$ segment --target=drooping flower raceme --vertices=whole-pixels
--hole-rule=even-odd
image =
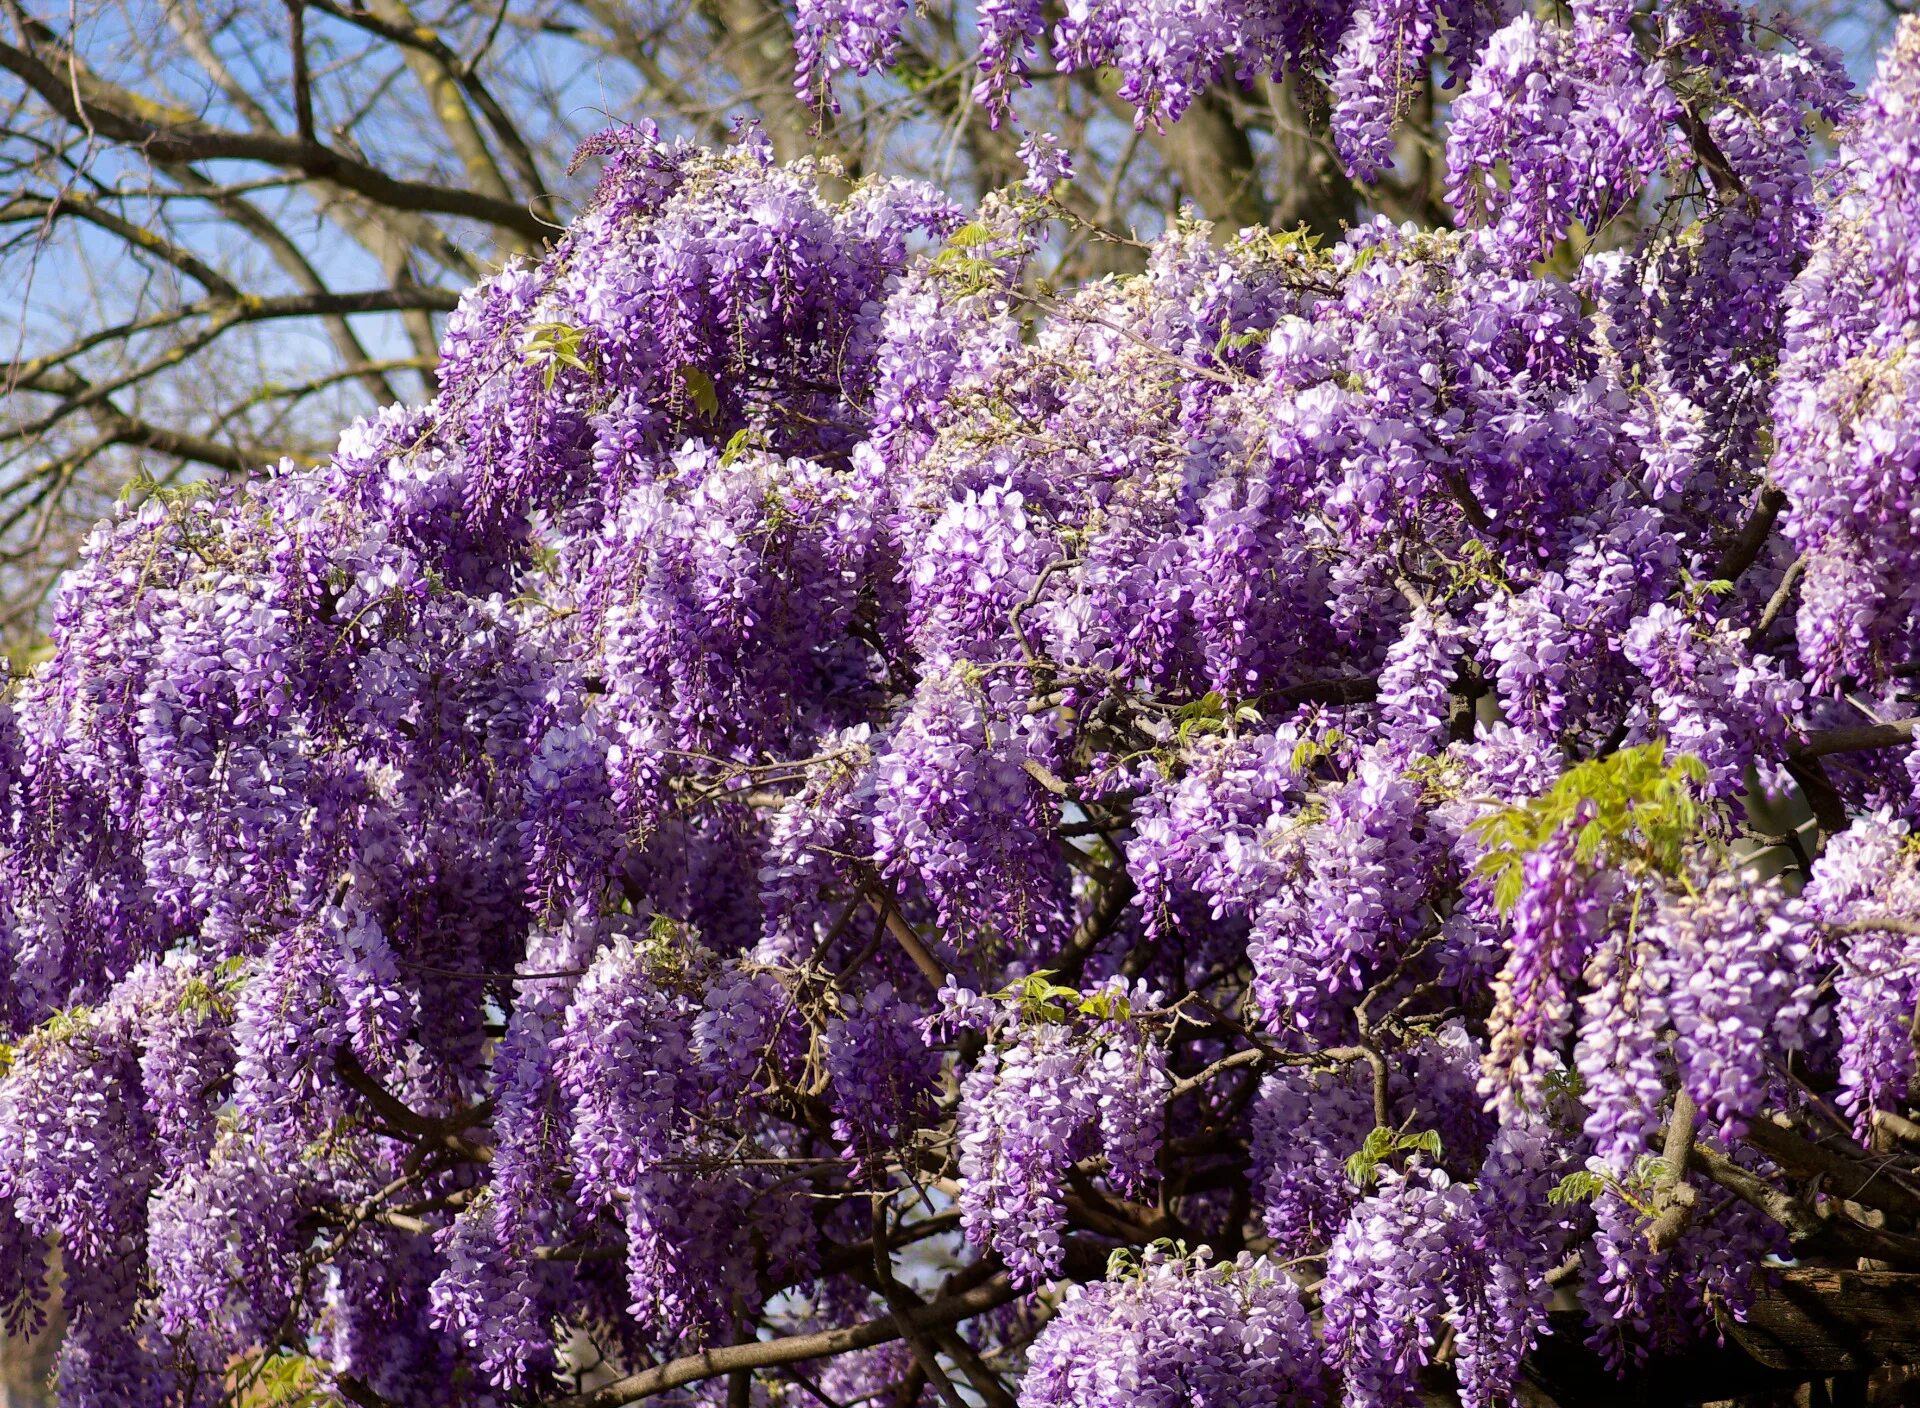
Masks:
[[[1106,1281],[1077,1289],[1035,1343],[1021,1399],[1026,1408],[1114,1408],[1143,1401],[1172,1405],[1280,1405],[1284,1408],[1310,1408],[1324,1401],[1306,1311],[1297,1288],[1280,1268],[1244,1255],[1235,1262],[1208,1263],[1204,1247],[1190,1259],[1150,1249],[1139,1264]]]

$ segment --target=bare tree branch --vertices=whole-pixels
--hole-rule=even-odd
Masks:
[[[913,1329],[930,1330],[959,1323],[1012,1301],[1019,1294],[1003,1272],[978,1287],[941,1298],[896,1318],[893,1314],[830,1331],[738,1344],[682,1357],[623,1378],[601,1388],[557,1400],[552,1408],[618,1408],[688,1384],[722,1376],[732,1371],[784,1365],[870,1347],[902,1338],[901,1318]]]
[[[528,194],[529,206],[544,223],[556,224],[556,216],[535,155],[520,130],[469,62],[463,62],[435,31],[417,21],[401,0],[375,0],[381,13],[374,14],[329,0],[313,0],[313,7],[403,46],[409,51],[408,62],[432,98],[447,134],[472,177],[486,184],[482,188],[504,200],[513,195],[459,95],[463,94],[478,109],[502,146],[505,157]],[[503,17],[508,7],[504,2],[497,13]]]
[[[545,224],[522,206],[478,193],[398,178],[319,143],[262,132],[240,132],[203,123],[188,115],[100,81],[75,59],[69,67],[75,79],[71,85],[36,54],[0,40],[0,67],[22,79],[56,112],[76,126],[135,148],[156,162],[252,161],[294,169],[312,178],[326,179],[389,208],[469,217],[538,242],[545,230]]]
[[[48,222],[65,217],[83,220],[114,235],[140,252],[158,258],[195,280],[208,294],[231,299],[241,298],[241,290],[194,252],[170,240],[152,228],[135,223],[76,192],[65,191],[51,197],[19,196],[0,205],[0,225],[22,222]]]

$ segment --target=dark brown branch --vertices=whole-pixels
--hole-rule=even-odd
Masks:
[[[108,410],[106,418],[110,428],[106,444],[143,449],[235,474],[253,473],[278,457],[272,452],[231,445],[179,431],[130,416],[117,410]]]
[[[1820,828],[1829,834],[1836,834],[1846,829],[1849,822],[1845,804],[1817,756],[1794,756],[1790,754],[1785,764],[1787,771],[1799,786]]]
[[[432,212],[469,218],[540,241],[546,232],[545,223],[515,203],[469,191],[396,177],[320,143],[269,132],[240,132],[217,127],[100,81],[75,61],[57,71],[32,52],[0,40],[0,67],[27,83],[57,115],[79,129],[136,149],[157,163],[232,160],[264,163],[332,182],[382,206],[404,211]]]
[[[925,1309],[895,1278],[888,1244],[885,1203],[877,1197],[872,1202],[872,1266],[877,1286],[889,1306],[894,1323],[913,1355],[915,1361],[949,1408],[968,1408],[942,1367],[925,1328],[916,1324],[913,1315],[915,1309]]]
[[[429,57],[446,80],[455,83],[485,119],[530,197],[529,204],[536,216],[551,224],[556,218],[548,191],[529,143],[477,73],[475,62],[463,61],[433,29],[417,22],[400,22],[328,0],[308,0],[314,7],[366,31]],[[506,199],[509,193],[503,180],[497,193]],[[496,28],[507,7],[504,2],[496,16]]]
[[[1714,570],[1716,579],[1736,581],[1758,558],[1787,502],[1786,493],[1777,486],[1768,481],[1755,492],[1749,516],[1725,548]]]
[[[1090,954],[1115,932],[1138,891],[1130,875],[1121,869],[1108,884],[1103,885],[1093,906],[1078,925],[1061,954],[1061,971],[1070,981],[1077,977]]]
[[[424,371],[428,364],[416,356],[342,365],[296,383],[287,384],[268,382],[221,412],[211,427],[217,432],[232,424],[250,410],[275,403],[297,402],[332,386],[351,381],[360,381],[392,371],[403,370]]]
[[[1806,569],[1807,558],[1803,555],[1794,559],[1783,574],[1781,580],[1764,607],[1755,629],[1756,635],[1763,635],[1783,613]]]
[[[1704,1141],[1694,1142],[1692,1160],[1719,1186],[1735,1195],[1782,1227],[1797,1248],[1809,1249],[1827,1247],[1845,1255],[1862,1256],[1907,1264],[1920,1264],[1920,1239],[1862,1226],[1836,1211],[1825,1217],[1804,1202],[1743,1167]]]
[[[296,127],[299,138],[305,144],[316,144],[311,81],[306,51],[305,24],[305,0],[286,0],[289,24],[289,42]]]
[[[1362,1045],[1364,1057],[1370,1068],[1372,1076],[1372,1106],[1376,1126],[1389,1129],[1392,1125],[1390,1098],[1391,1088],[1391,1070],[1383,1055],[1369,1042]]]
[[[1379,696],[1379,682],[1377,677],[1354,677],[1303,682],[1281,688],[1261,696],[1258,702],[1270,710],[1289,707],[1304,703],[1318,703],[1343,706],[1374,702]]]
[[[1655,1194],[1656,1215],[1646,1234],[1650,1248],[1657,1253],[1667,1250],[1675,1244],[1691,1221],[1698,1204],[1698,1193],[1686,1180],[1698,1115],[1697,1105],[1685,1089],[1676,1092],[1673,1111],[1665,1133],[1662,1155],[1667,1167]]]
[[[1467,480],[1456,472],[1449,471],[1443,475],[1451,495],[1472,527],[1478,532],[1487,533],[1493,526],[1492,518],[1481,504]]]
[[[1745,185],[1712,134],[1708,118],[1700,110],[1700,105],[1695,99],[1681,102],[1680,122],[1695,156],[1708,174],[1716,199],[1724,204],[1732,201],[1745,194]]]
[[[363,1381],[351,1375],[341,1375],[335,1381],[340,1393],[358,1408],[396,1408],[392,1401],[379,1394]]]
[[[1696,1142],[1692,1159],[1716,1184],[1739,1197],[1787,1231],[1795,1242],[1816,1240],[1824,1229],[1810,1210],[1791,1195],[1760,1176],[1740,1167],[1723,1154],[1703,1142]]]
[[[130,221],[98,204],[92,199],[73,192],[63,192],[53,197],[19,197],[0,205],[0,224],[39,220],[51,221],[69,215],[109,232],[141,252],[161,260],[199,283],[209,295],[236,299],[242,296],[239,289],[192,251],[169,240],[149,226]]]
[[[888,932],[897,942],[936,991],[943,987],[948,977],[946,970],[901,913],[897,898],[881,877],[869,870],[867,896],[869,903],[881,919]]]
[[[464,285],[486,277],[486,265],[453,240],[431,214],[373,207],[336,183],[311,180],[299,174],[262,182],[217,181],[187,162],[162,164],[161,171],[181,185],[180,199],[205,198],[267,245],[276,262],[311,292],[325,288],[309,263],[303,273],[295,261],[305,264],[305,256],[293,245],[294,259],[288,259],[278,245],[288,237],[258,208],[243,198],[251,191],[305,185],[324,215],[386,268],[398,268],[415,254],[433,261]]]
[[[203,317],[218,320],[229,326],[305,317],[319,318],[357,314],[417,310],[446,312],[457,306],[459,296],[447,290],[417,285],[342,293],[324,292],[263,297],[213,298],[197,301],[87,334],[59,351],[0,367],[0,378],[30,379],[64,364],[105,343],[127,339]],[[15,426],[8,432],[17,436],[34,432]]]
[[[1911,1151],[1920,1151],[1920,1125],[1891,1111],[1876,1110],[1872,1116],[1876,1131],[1886,1139]],[[1920,935],[1920,925],[1916,925],[1911,932]]]
[[[414,43],[401,41],[403,59],[425,95],[444,136],[461,163],[468,185],[485,195],[508,202],[515,197],[469,107],[469,96],[460,81],[462,65],[430,29],[418,22],[404,0],[368,0],[372,8],[392,29],[411,33]],[[538,244],[517,238],[509,242],[530,253]]]
[[[1571,1252],[1555,1267],[1548,1271],[1544,1279],[1549,1286],[1559,1286],[1575,1278],[1583,1270],[1585,1247],[1580,1247]]]
[[[1189,1230],[1168,1212],[1142,1206],[1103,1191],[1094,1184],[1091,1174],[1084,1166],[1076,1165],[1068,1170],[1068,1178],[1073,1191],[1066,1192],[1063,1203],[1073,1224],[1104,1236],[1136,1244],[1144,1244],[1158,1239],[1185,1236]]]
[[[1215,238],[1223,243],[1245,227],[1265,228],[1270,215],[1249,135],[1235,119],[1230,103],[1218,86],[1198,94],[1179,122],[1164,127],[1152,126],[1147,129],[1148,139],[1179,179],[1186,194],[1206,217],[1215,222]]]
[[[1261,79],[1260,88],[1266,100],[1277,168],[1274,183],[1276,204],[1271,223],[1281,229],[1302,228],[1331,241],[1358,218],[1359,191],[1347,176],[1323,122],[1315,123],[1306,111],[1312,80],[1293,73],[1280,80]]]
[[[559,1400],[551,1408],[618,1408],[685,1385],[718,1377],[739,1369],[755,1369],[832,1356],[900,1339],[900,1327],[892,1314],[855,1325],[817,1333],[743,1343],[686,1356],[635,1373],[603,1387]],[[929,1330],[962,1322],[1014,1300],[1019,1293],[1002,1272],[979,1287],[939,1299],[906,1315],[916,1329]]]
[[[269,257],[303,290],[313,295],[332,292],[301,248],[267,214],[231,187],[214,183],[188,165],[174,165],[166,173],[186,187],[187,192],[203,198],[266,248]],[[331,315],[321,319],[338,355],[346,363],[367,363],[374,359],[345,315]],[[400,399],[398,392],[384,375],[372,374],[361,381],[376,403],[384,406]]]
[[[1910,717],[1883,723],[1842,727],[1814,732],[1807,735],[1804,743],[1790,751],[1790,756],[1797,759],[1811,759],[1841,753],[1868,751],[1900,746],[1913,741],[1920,718]]]
[[[114,394],[177,366],[234,327],[250,323],[361,312],[447,307],[457,300],[445,290],[405,287],[349,294],[291,295],[274,298],[246,297],[237,302],[205,302],[140,321],[139,331],[199,316],[208,316],[212,321],[185,340],[171,346],[152,359],[107,380],[75,388],[57,407],[30,420],[0,429],[0,439],[23,441],[39,436],[78,413],[106,403]],[[94,334],[60,352],[0,370],[0,380],[9,379],[28,389],[44,389],[49,385],[46,374],[109,336],[105,332]]]
[[[432,976],[452,980],[507,984],[528,981],[560,980],[583,977],[590,970],[582,968],[527,972],[487,971],[449,969],[413,960],[403,958],[396,960],[400,966]]]
[[[1905,1218],[1920,1218],[1920,1192],[1901,1181],[1889,1161],[1834,1135],[1815,1142],[1794,1129],[1784,1116],[1757,1118],[1750,1126],[1744,1142],[1759,1150],[1791,1174],[1824,1176],[1827,1190],[1838,1197],[1880,1209]]]
[[[233,473],[249,473],[278,457],[267,450],[235,445],[178,431],[130,415],[109,399],[103,398],[89,408],[91,417],[102,430],[100,438],[76,454],[69,454],[40,468],[34,477],[48,479],[58,475],[66,465],[75,466],[114,446],[150,449],[165,455]],[[64,368],[22,383],[20,389],[51,395],[74,396],[88,393],[92,384]]]
[[[952,1231],[960,1224],[960,1212],[956,1209],[948,1209],[913,1222],[897,1225],[888,1246],[895,1251],[932,1237]],[[818,1258],[821,1275],[860,1274],[869,1262],[870,1250],[865,1243],[852,1245],[830,1242]]]
[[[972,1388],[986,1401],[990,1408],[1018,1408],[1017,1401],[1000,1377],[964,1337],[949,1326],[932,1331],[935,1341],[953,1361]]]
[[[1179,1097],[1204,1086],[1220,1075],[1228,1071],[1257,1063],[1266,1059],[1266,1053],[1254,1048],[1249,1048],[1231,1054],[1215,1061],[1195,1075],[1177,1081],[1169,1093],[1170,1099]]]
[[[491,1162],[492,1149],[468,1139],[460,1132],[482,1122],[489,1116],[490,1104],[484,1103],[452,1117],[429,1116],[415,1111],[386,1089],[366,1070],[350,1047],[342,1047],[335,1055],[335,1069],[344,1084],[365,1099],[379,1117],[396,1130],[419,1138],[424,1146],[444,1149],[466,1159],[482,1163]]]

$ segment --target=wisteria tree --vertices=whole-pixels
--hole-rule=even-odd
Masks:
[[[964,211],[929,186],[780,161],[757,130],[718,153],[633,127],[594,140],[600,192],[552,250],[474,287],[448,321],[435,397],[354,424],[329,460],[207,490],[152,491],[95,532],[59,594],[51,653],[0,704],[0,1300],[13,1327],[34,1323],[56,1277],[68,1320],[57,1381],[73,1408],[293,1403],[610,1408],[652,1398],[735,1407],[1216,1408],[1585,1401],[1725,1399],[1913,1360],[1920,1277],[1920,855],[1914,698],[1920,658],[1920,22],[1903,27],[1863,100],[1818,42],[1732,0],[1525,10],[1486,2],[1115,4],[982,4],[981,103],[999,105],[1031,62],[1109,67],[1153,122],[1222,76],[1325,81],[1341,157],[1362,181],[1394,164],[1394,122],[1445,66],[1448,226],[1372,222],[1335,240],[1176,223],[1128,275],[1061,290],[1034,275],[1042,252],[1090,231],[1067,202],[1074,152],[1026,133],[1027,180]],[[901,7],[826,0],[800,9],[801,91],[830,106],[835,76],[887,61]]]
[[[1057,195],[1087,222],[1154,233],[1184,199],[1226,227],[1303,224],[1332,235],[1360,206],[1333,148],[1318,80],[1217,77],[1174,122],[1135,129],[1136,108],[1095,67],[1031,66],[1031,86],[1008,96],[1019,125],[969,100],[981,35],[972,3],[919,5],[887,41],[887,66],[841,80],[817,109],[818,84],[795,85],[796,35],[855,34],[825,9],[783,0],[12,0],[0,9],[0,647],[19,657],[37,647],[51,581],[127,482],[243,474],[284,457],[317,464],[356,415],[436,393],[439,335],[461,292],[514,252],[536,259],[593,188],[594,164],[569,168],[577,145],[615,116],[649,115],[665,133],[725,145],[733,122],[757,120],[780,160],[832,154],[848,171],[929,177],[963,201],[1018,179],[1023,129],[1058,133],[1074,145],[1081,176]],[[1437,162],[1413,161],[1364,189],[1366,208],[1426,221],[1441,205]],[[1124,243],[1057,241],[1041,261],[1056,282],[1141,266],[1140,251]],[[1429,143],[1443,101],[1411,111],[1396,140],[1413,153]],[[1808,16],[1861,0],[1790,0]],[[1871,48],[1871,24],[1848,31],[1849,50]]]

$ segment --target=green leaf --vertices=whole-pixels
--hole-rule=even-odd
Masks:
[[[711,377],[703,370],[688,363],[678,368],[677,375],[688,396],[703,415],[710,419],[718,416],[720,408],[716,387]]]
[[[525,364],[543,366],[543,387],[550,392],[554,386],[559,368],[566,367],[590,376],[591,370],[585,348],[588,329],[560,322],[542,322],[532,326],[522,350]]]
[[[222,976],[217,971],[213,979],[198,975],[191,977],[184,986],[177,1001],[176,1010],[183,1015],[230,1018],[233,1012],[233,996],[229,990],[230,982],[222,982]]]
[[[1243,350],[1269,336],[1270,329],[1250,328],[1236,333],[1230,330],[1230,324],[1223,319],[1222,331],[1215,344],[1214,353],[1216,359],[1223,359],[1229,352]]]
[[[721,465],[730,465],[738,460],[741,456],[749,451],[764,448],[765,436],[757,427],[742,427],[730,437],[723,451],[720,461]]]
[[[1604,1190],[1605,1181],[1597,1174],[1583,1169],[1565,1175],[1548,1193],[1548,1203],[1553,1206],[1561,1206],[1592,1201]]]
[[[1503,910],[1512,909],[1522,889],[1522,860],[1577,821],[1574,858],[1580,863],[1679,878],[1687,848],[1701,835],[1708,816],[1698,796],[1706,775],[1704,765],[1690,754],[1667,758],[1664,743],[1658,741],[1581,762],[1568,770],[1548,793],[1520,805],[1503,808],[1473,823],[1472,829],[1489,849],[1477,864],[1477,872],[1494,880],[1496,904]]]
[[[158,483],[145,466],[141,464],[123,486],[117,497],[117,501],[124,504],[136,503],[145,499],[158,487]]]
[[[7,663],[11,673],[16,679],[29,673],[40,663],[54,655],[54,645],[50,636],[35,628],[10,644],[7,651]]]
[[[1345,1171],[1349,1180],[1362,1189],[1370,1187],[1373,1182],[1379,1165],[1393,1150],[1396,1135],[1392,1129],[1385,1126],[1376,1126],[1370,1131],[1361,1147],[1345,1161]]]
[[[919,94],[939,79],[942,71],[937,67],[930,64],[918,64],[904,59],[894,64],[888,71],[889,75],[901,83],[910,92]]]
[[[979,293],[999,286],[1003,271],[993,260],[965,253],[964,249],[950,247],[940,252],[928,265],[929,270],[945,279],[954,292],[964,296]]]
[[[1441,1157],[1443,1148],[1441,1138],[1438,1131],[1428,1130],[1415,1135],[1402,1136],[1398,1142],[1398,1147],[1405,1150],[1426,1153],[1430,1158],[1437,1160]]]
[[[58,1010],[44,1020],[34,1031],[32,1035],[54,1044],[64,1044],[91,1030],[94,1020],[93,1010],[86,1006],[75,1006]]]
[[[1345,741],[1344,734],[1335,728],[1315,737],[1305,738],[1297,742],[1292,752],[1290,761],[1293,771],[1304,773],[1317,763],[1331,756]]]
[[[1269,249],[1274,253],[1285,253],[1296,249],[1309,253],[1317,252],[1321,244],[1321,237],[1310,232],[1305,225],[1269,233],[1266,238]]]
[[[1643,1154],[1637,1157],[1629,1182],[1636,1189],[1651,1188],[1660,1183],[1673,1181],[1675,1174],[1672,1165],[1663,1156],[1654,1154]]]
[[[1460,594],[1482,586],[1489,586],[1510,594],[1512,590],[1499,554],[1479,538],[1471,538],[1462,543],[1454,558],[1448,562],[1449,576],[1449,594]]]
[[[1182,706],[1178,716],[1183,719],[1218,718],[1223,717],[1224,707],[1224,698],[1218,691],[1211,691],[1201,697]]]
[[[1053,982],[1053,970],[1038,970],[991,995],[998,1001],[1017,1003],[1022,1020],[1032,1022],[1065,1022],[1069,1008],[1084,1010],[1080,990]]]
[[[240,1401],[261,1408],[319,1408],[336,1400],[324,1391],[322,1366],[314,1358],[298,1353],[269,1352],[253,1362],[251,1391],[240,1396]]]
[[[1376,1126],[1368,1135],[1361,1148],[1346,1159],[1345,1170],[1349,1179],[1364,1190],[1375,1181],[1380,1164],[1396,1153],[1423,1153],[1436,1162],[1443,1152],[1442,1138],[1437,1131],[1429,1130],[1413,1133],[1399,1132],[1385,1126]]]
[[[1179,721],[1176,733],[1177,741],[1184,745],[1197,735],[1224,732],[1227,725],[1228,713],[1225,698],[1217,692],[1211,692],[1180,707],[1176,717]]]

